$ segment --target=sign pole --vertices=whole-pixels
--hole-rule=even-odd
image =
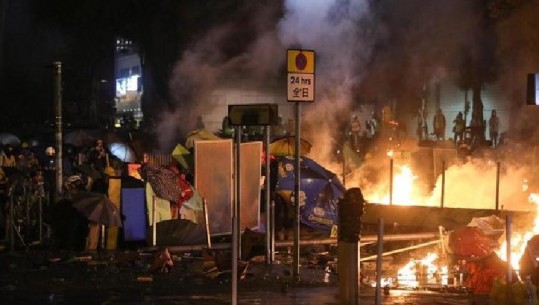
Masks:
[[[266,263],[269,264],[273,263],[272,246],[271,248],[272,242],[273,230],[273,225],[271,222],[271,210],[270,206],[271,202],[270,185],[270,176],[271,171],[270,166],[270,155],[269,151],[270,147],[270,130],[269,126],[265,126],[265,139],[264,143],[265,151],[265,166],[266,170],[265,174],[264,187],[265,218],[266,246]]]
[[[239,223],[240,225],[239,213],[241,188],[240,179],[240,156],[241,134],[242,126],[236,126],[235,133],[235,151],[234,155],[235,161],[234,179],[235,193],[232,211],[232,282],[232,305],[238,305],[238,263],[240,255],[240,236]]]
[[[62,193],[63,181],[62,162],[63,158],[62,151],[62,145],[63,141],[62,136],[63,131],[62,122],[63,122],[62,115],[62,63],[58,61],[53,62],[54,70],[54,98],[55,120],[55,142],[56,146],[55,163],[55,181],[56,187],[54,199],[56,203],[59,199]]]
[[[314,76],[315,58],[315,52],[311,50],[297,50],[289,49],[287,52],[287,96],[288,102],[295,102],[295,166],[294,171],[295,175],[294,190],[294,202],[295,206],[294,229],[293,270],[293,279],[298,283],[300,279],[299,270],[300,248],[300,191],[300,165],[301,131],[300,102],[314,102],[314,90],[315,80]]]
[[[300,119],[300,103],[296,101],[295,106],[295,166],[294,201],[295,207],[294,230],[294,236],[293,267],[294,265],[293,274],[294,280],[298,283],[300,279],[299,272],[300,246],[300,173],[301,175],[300,166],[300,138],[301,140],[300,128],[301,124]]]

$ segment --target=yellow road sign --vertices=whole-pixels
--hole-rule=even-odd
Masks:
[[[310,74],[314,73],[315,65],[315,52],[311,50],[287,50],[288,73],[310,73]]]

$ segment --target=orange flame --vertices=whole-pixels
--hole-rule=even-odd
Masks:
[[[416,195],[414,183],[417,177],[413,173],[409,165],[394,165],[393,185],[392,204],[399,205],[409,205],[423,201]],[[370,202],[371,202],[389,205],[390,201],[389,186],[383,186],[374,189],[366,195]]]
[[[438,255],[435,253],[428,253],[423,259],[413,259],[405,265],[398,271],[397,278],[398,285],[402,287],[416,288],[431,284],[431,285],[435,284],[445,286],[448,284],[448,268],[445,264],[441,264],[438,259]]]
[[[513,233],[511,236],[511,265],[514,270],[520,270],[519,262],[525,250],[528,241],[535,235],[539,234],[539,216],[536,214],[533,227],[531,230],[523,233]],[[497,254],[502,260],[507,261],[507,241],[504,241],[502,245],[498,251],[496,251]],[[539,205],[539,194],[531,193],[528,198],[529,202]]]

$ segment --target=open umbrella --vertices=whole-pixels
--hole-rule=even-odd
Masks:
[[[63,143],[65,144],[69,144],[73,145],[77,147],[92,146],[94,141],[96,140],[96,138],[91,132],[84,130],[80,129],[78,130],[70,131],[63,136]]]
[[[175,148],[173,150],[171,154],[174,159],[181,165],[183,169],[188,170],[190,169],[190,165],[192,161],[192,158],[189,150],[182,145],[181,144],[177,144]]]
[[[278,156],[295,156],[295,136],[287,136],[276,140],[271,143],[269,149],[271,155]],[[304,139],[300,139],[300,155],[305,155],[309,153],[313,145]]]
[[[178,183],[179,175],[171,170],[161,166],[147,164],[140,167],[139,172],[143,180],[149,183],[157,197],[170,201],[177,202],[181,197],[182,190]]]
[[[318,229],[330,230],[333,225],[337,224],[337,206],[338,200],[345,194],[345,189],[336,175],[323,167],[313,160],[306,157],[301,157],[300,164],[300,220],[305,224],[313,228]],[[274,169],[277,173],[277,178],[275,190],[277,194],[290,204],[294,204],[295,172],[294,168],[295,162],[294,158],[284,157],[278,157],[273,161]]]
[[[210,132],[204,129],[200,129],[190,132],[187,136],[185,147],[189,149],[193,147],[194,147],[194,142],[197,140],[217,140],[221,139],[221,138]]]
[[[19,138],[13,134],[9,133],[0,133],[0,143],[4,145],[7,145],[18,146],[21,142]]]
[[[115,142],[108,145],[109,150],[111,153],[113,155],[123,162],[125,162],[132,163],[136,161],[136,158],[135,153],[132,148],[128,145],[124,143],[120,142]]]
[[[118,209],[106,195],[99,193],[87,192],[83,192],[74,199],[73,207],[85,216],[89,220],[110,227],[117,227],[122,226],[122,222],[121,215]]]

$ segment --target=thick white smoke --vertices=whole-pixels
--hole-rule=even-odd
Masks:
[[[349,121],[353,114],[346,110],[351,108],[354,87],[361,81],[363,60],[370,56],[372,42],[366,36],[362,34],[361,21],[369,16],[369,7],[366,0],[339,0],[331,1],[319,0],[311,1],[306,6],[304,1],[296,0],[287,0],[285,7],[286,11],[285,16],[279,24],[279,34],[283,44],[289,48],[298,48],[316,51],[316,67],[315,74],[316,95],[314,104],[305,104],[302,108],[302,131],[302,135],[312,142],[315,148],[311,156],[315,159],[324,161],[326,166],[331,168],[339,166],[327,163],[333,146],[333,135],[344,130],[334,130],[340,127],[338,120],[345,122]],[[339,113],[346,113],[343,118]]]

